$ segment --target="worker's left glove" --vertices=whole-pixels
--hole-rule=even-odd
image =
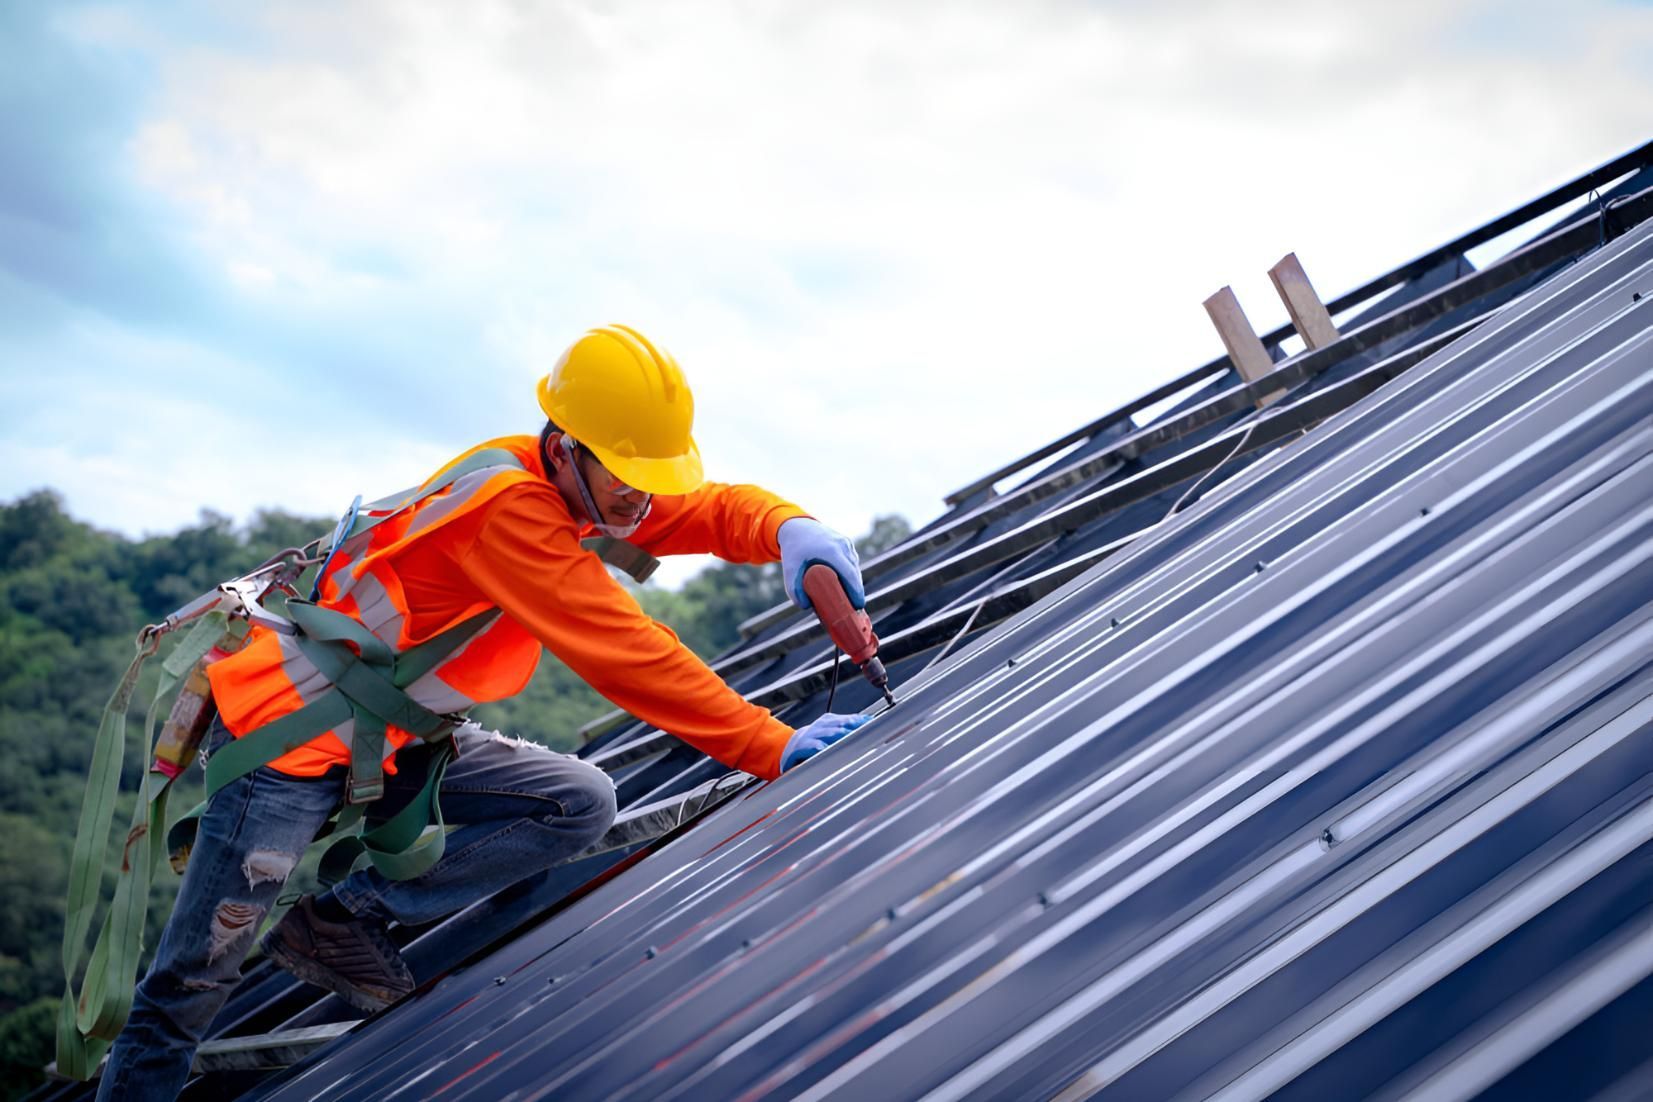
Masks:
[[[813,756],[869,721],[871,716],[859,714],[843,714],[827,713],[809,725],[794,732],[783,751],[780,764],[782,773]]]
[[[778,530],[777,537],[781,549],[783,580],[787,594],[800,609],[809,610],[812,606],[803,586],[803,576],[810,566],[821,563],[831,567],[841,580],[853,606],[858,609],[865,607],[865,596],[857,552],[849,539],[809,517],[794,517],[784,522]]]

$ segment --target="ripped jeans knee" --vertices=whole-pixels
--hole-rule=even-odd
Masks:
[[[234,949],[246,949],[252,935],[268,909],[254,902],[227,899],[218,904],[214,911],[208,930],[208,961],[214,963]],[[213,982],[203,977],[193,986],[209,985]],[[191,986],[191,978],[185,977],[185,986]]]
[[[289,777],[265,767],[230,782],[212,796],[202,814],[184,878],[152,964],[135,997],[129,1028],[148,1045],[188,1047],[201,1036],[237,981],[243,961],[309,843],[331,815],[342,791],[339,779]]]
[[[246,949],[248,940],[268,911],[268,905],[258,901],[226,898],[217,905],[208,928],[208,962],[214,962],[235,948]],[[273,884],[279,891],[297,863],[297,855],[270,850],[252,850],[243,861],[241,869],[249,889],[256,889],[265,884]]]
[[[261,883],[272,882],[283,885],[297,863],[298,855],[266,850],[256,850],[249,853],[242,864],[242,869],[250,888],[257,888]]]

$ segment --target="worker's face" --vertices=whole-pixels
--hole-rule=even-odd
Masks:
[[[650,494],[631,488],[611,473],[587,449],[579,448],[578,452],[593,498],[604,515],[604,523],[622,527],[635,523],[648,505]]]
[[[577,447],[575,451],[593,500],[602,516],[588,520],[622,529],[635,523],[647,507],[651,495],[629,487],[607,470],[587,448]],[[548,451],[553,464],[553,480],[572,509],[579,513],[586,511],[567,464],[567,456],[559,441],[554,441]]]

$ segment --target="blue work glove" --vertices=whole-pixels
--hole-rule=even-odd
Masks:
[[[854,608],[865,607],[865,596],[856,549],[849,539],[811,518],[795,517],[784,522],[778,530],[777,537],[781,550],[783,581],[787,594],[800,609],[809,610],[813,606],[803,588],[803,575],[808,568],[817,563],[828,565],[837,573]]]
[[[827,713],[806,727],[796,730],[783,751],[780,764],[782,773],[813,756],[869,721],[871,716],[859,714],[841,714]]]

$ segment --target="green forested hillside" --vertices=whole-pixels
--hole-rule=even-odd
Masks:
[[[52,1021],[62,984],[59,958],[67,860],[99,713],[132,652],[134,632],[227,578],[242,573],[281,548],[302,543],[329,529],[333,520],[266,511],[242,528],[211,512],[180,532],[136,540],[96,529],[67,515],[58,496],[43,490],[0,507],[0,759],[0,1013],[0,1096],[11,1098],[39,1082],[39,1068],[50,1059]],[[675,592],[646,586],[636,594],[650,614],[670,625],[688,645],[707,658],[734,643],[741,620],[783,599],[778,568],[719,565],[704,571]],[[476,719],[564,750],[575,748],[579,726],[608,710],[608,705],[548,655],[527,690],[515,698],[479,709]],[[900,517],[880,518],[862,544],[864,554],[899,541],[909,530]],[[142,715],[130,715],[125,791],[137,785]],[[153,897],[150,944],[154,944],[177,880],[164,873]],[[183,777],[173,808],[189,808],[200,795],[199,770]],[[131,814],[129,802],[116,813],[119,824]]]

